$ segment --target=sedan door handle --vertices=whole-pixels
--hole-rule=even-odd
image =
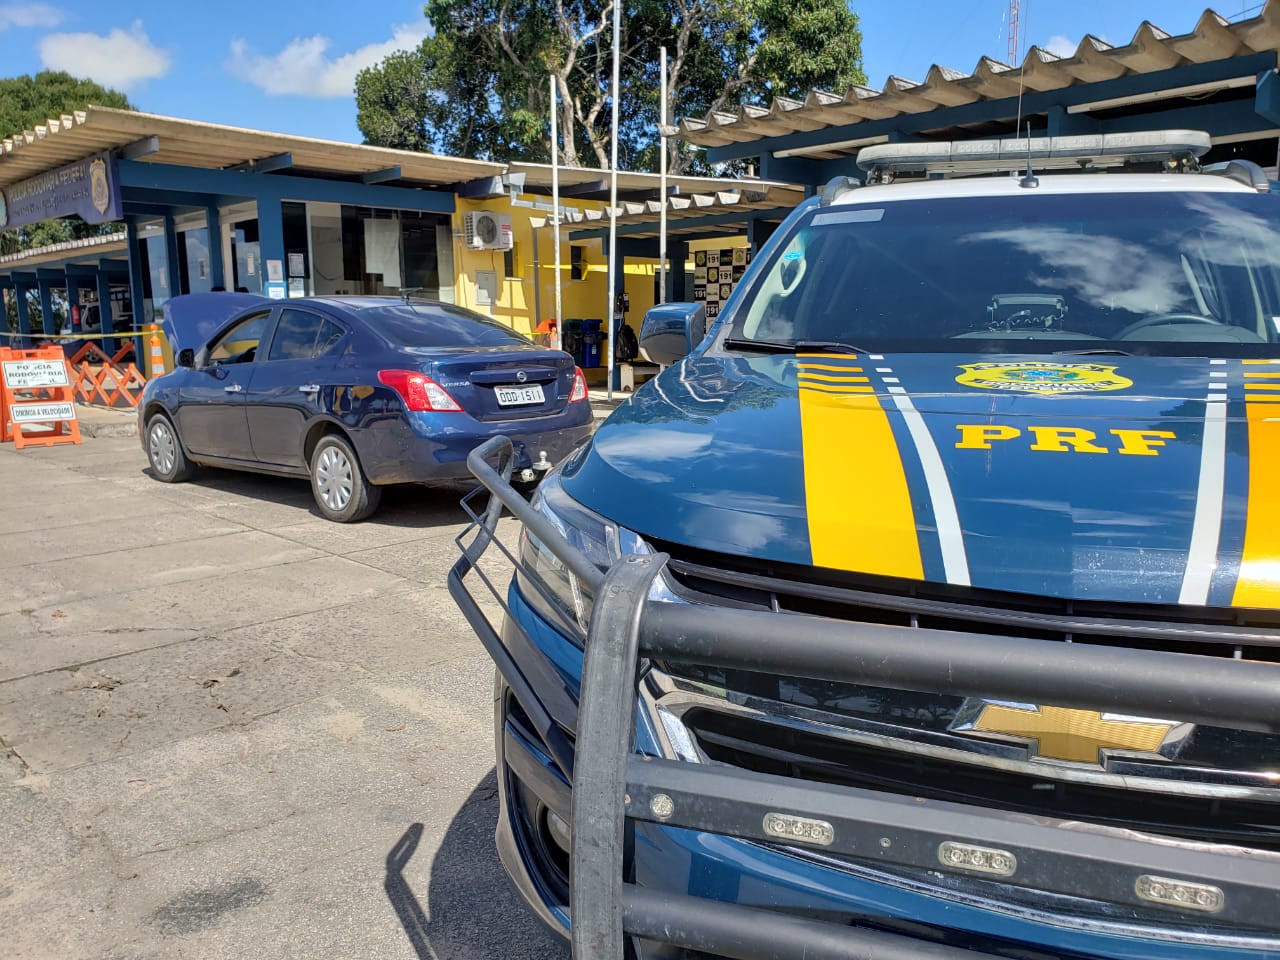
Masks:
[[[240,384],[236,383],[224,387],[224,391],[230,393],[238,393],[242,391],[242,387]]]
[[[299,386],[298,391],[308,394],[315,394],[320,390],[320,386],[313,383],[310,383]]]

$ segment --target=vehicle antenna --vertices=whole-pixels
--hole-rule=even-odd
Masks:
[[[411,302],[411,297],[415,294],[421,293],[426,288],[420,287],[410,287],[408,288],[401,288],[400,293],[403,302],[407,304]]]
[[[1027,162],[1026,171],[1024,177],[1019,181],[1019,185],[1024,188],[1035,188],[1039,186],[1039,179],[1034,175],[1031,158],[1032,152],[1030,122],[1028,119],[1026,126],[1027,134]]]

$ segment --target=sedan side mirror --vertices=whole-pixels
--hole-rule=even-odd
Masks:
[[[639,342],[641,351],[652,362],[663,365],[675,363],[687,355],[706,335],[706,318],[704,305],[695,303],[669,303],[653,307],[646,313],[642,322]]]
[[[180,367],[191,368],[195,367],[195,354],[193,349],[189,348],[184,348],[179,351],[176,358],[176,365]]]

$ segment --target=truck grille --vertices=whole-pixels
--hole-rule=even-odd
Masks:
[[[777,775],[1141,831],[1175,838],[1280,852],[1280,736],[1190,725],[1158,755],[1100,752],[1098,765],[1042,761],[1027,745],[957,731],[966,699],[702,666],[661,662],[657,676],[669,677],[673,694],[660,700],[688,733],[703,759]],[[807,568],[744,569],[727,557],[676,555],[668,566],[668,584],[677,597],[691,603],[763,609],[869,623],[1280,662],[1280,630],[1273,612],[1102,605],[856,577]]]

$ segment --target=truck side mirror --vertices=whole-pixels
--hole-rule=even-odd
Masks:
[[[706,316],[703,304],[678,302],[654,306],[645,315],[642,322],[639,343],[641,352],[652,362],[663,365],[675,363],[687,355],[706,335]]]

